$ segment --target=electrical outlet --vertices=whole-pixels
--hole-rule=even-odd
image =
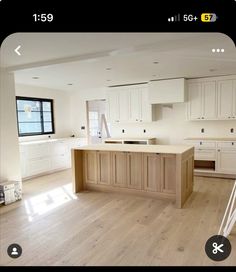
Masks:
[[[146,129],[143,129],[143,133],[146,133]]]
[[[122,129],[122,133],[126,132],[124,131],[126,130]]]
[[[201,133],[204,133],[204,128],[202,128],[201,131]]]
[[[234,133],[234,128],[231,128],[230,131],[230,133]]]

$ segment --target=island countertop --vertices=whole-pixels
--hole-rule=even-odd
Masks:
[[[128,144],[123,145],[111,144],[94,144],[92,145],[88,145],[75,148],[75,150],[90,150],[107,151],[111,151],[132,152],[137,152],[150,153],[171,154],[182,154],[188,151],[193,148],[194,147],[192,147],[188,145],[148,145]]]

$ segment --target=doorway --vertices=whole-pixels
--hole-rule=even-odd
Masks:
[[[91,144],[95,144],[102,143],[104,139],[110,137],[110,128],[108,123],[107,122],[106,106],[106,102],[105,98],[100,100],[91,100],[86,102],[87,110],[87,117],[88,137],[88,142]]]

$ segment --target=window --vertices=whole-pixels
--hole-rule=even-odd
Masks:
[[[36,98],[24,97],[16,97],[16,106],[17,114],[18,130],[19,136],[30,136],[34,135],[53,134],[54,132],[53,108],[53,100],[49,99]]]
[[[98,120],[98,112],[96,111],[89,111],[89,126],[90,136],[98,136],[99,127]]]

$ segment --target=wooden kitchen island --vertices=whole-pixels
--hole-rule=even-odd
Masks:
[[[165,198],[175,200],[177,208],[182,208],[185,202],[191,194],[193,190],[194,149],[193,147],[181,145],[140,145],[128,144],[124,145],[110,144],[98,144],[83,146],[78,148],[72,149],[72,171],[74,192],[77,193],[86,190],[92,190],[109,191],[133,193],[137,195],[160,198]]]

